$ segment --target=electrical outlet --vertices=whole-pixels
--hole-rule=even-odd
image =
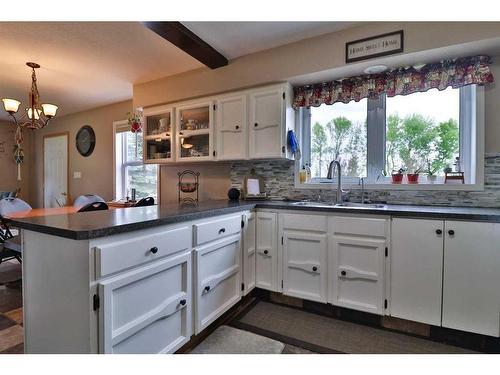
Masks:
[[[80,179],[82,176],[82,174],[79,170],[78,172],[74,172],[73,174],[73,178],[76,179]]]

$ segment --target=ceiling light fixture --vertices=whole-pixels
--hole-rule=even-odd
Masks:
[[[5,98],[2,99],[5,110],[13,120],[16,125],[25,128],[34,129],[40,129],[46,126],[49,122],[56,114],[58,107],[57,105],[46,103],[40,103],[40,96],[38,90],[35,69],[41,68],[39,64],[32,62],[27,62],[26,65],[32,69],[32,83],[31,90],[29,94],[29,106],[23,114],[17,119],[15,115],[18,111],[21,102],[15,99]]]
[[[368,67],[364,70],[365,75],[366,74],[379,74],[386,71],[389,68],[385,65],[376,65]]]

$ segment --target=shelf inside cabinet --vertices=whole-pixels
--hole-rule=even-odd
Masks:
[[[147,116],[146,120],[145,139],[152,137],[163,135],[167,133],[171,133],[172,129],[172,119],[171,112],[166,112],[164,113]]]
[[[172,143],[169,137],[168,139],[145,139],[146,145],[146,159],[149,160],[161,160],[159,159],[166,160],[172,160]]]
[[[144,138],[146,140],[167,140],[171,139],[171,133],[169,132],[165,132],[163,133],[152,135],[146,135],[145,133]]]

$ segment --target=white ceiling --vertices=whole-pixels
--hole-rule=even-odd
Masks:
[[[37,71],[37,80],[42,102],[50,102],[60,106],[60,115],[72,113],[132,98],[132,83],[151,80],[202,67],[203,65],[193,58],[137,22],[0,22],[0,93],[0,98],[9,97],[19,99],[25,105],[31,84],[31,73],[25,62],[30,60],[38,63],[42,66]],[[0,119],[7,119],[2,105],[0,109]]]
[[[201,63],[137,22],[0,22],[0,98],[7,97],[21,100],[25,107],[31,83],[30,70],[24,63],[32,60],[42,66],[37,70],[38,86],[42,101],[56,104],[60,107],[59,116],[76,112],[132,98],[133,83],[143,82],[203,67]],[[354,23],[340,22],[183,22],[188,27],[229,59],[318,35],[350,27]],[[0,108],[0,120],[7,119],[6,113]]]
[[[341,30],[355,26],[360,23],[348,22],[286,22],[181,22],[188,28],[227,58],[232,59],[248,54],[287,44],[312,37]]]

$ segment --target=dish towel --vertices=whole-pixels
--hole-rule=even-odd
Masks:
[[[293,155],[297,158],[300,158],[300,149],[298,141],[296,136],[293,130],[288,130],[287,135],[287,142]]]

